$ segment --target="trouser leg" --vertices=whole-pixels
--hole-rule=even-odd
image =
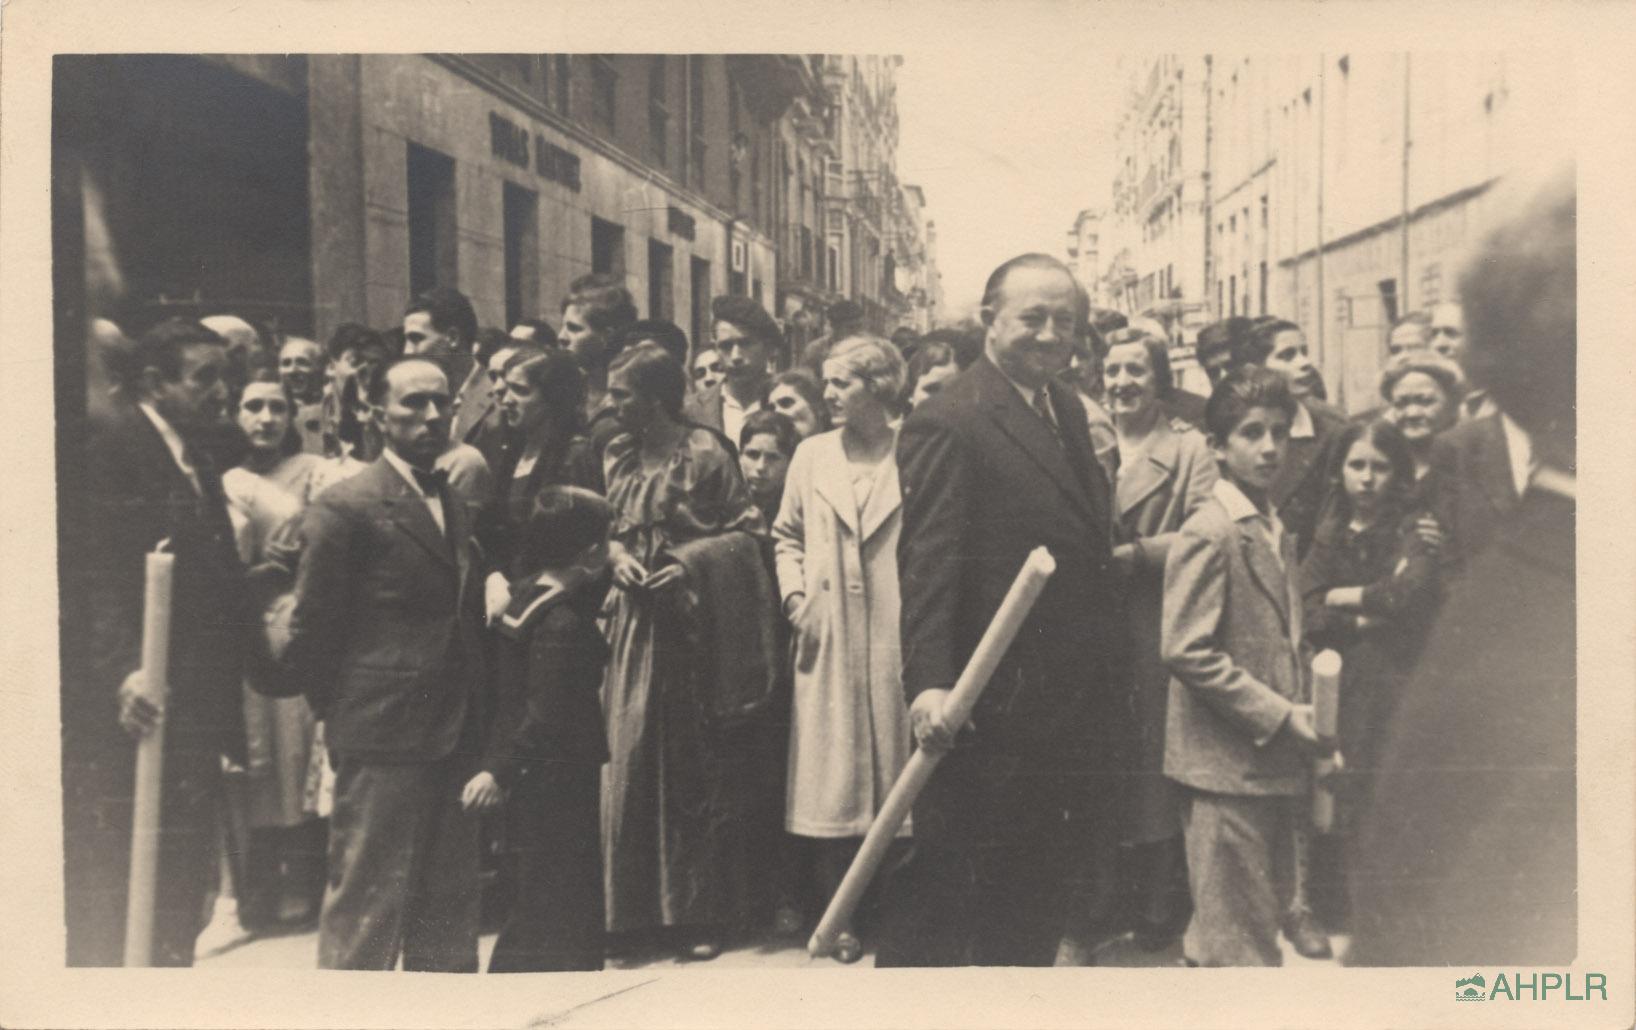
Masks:
[[[328,882],[319,927],[319,968],[390,970],[395,966],[401,946],[404,909],[410,886],[415,848],[423,833],[421,826],[429,809],[424,799],[430,792],[433,776],[428,765],[370,765],[342,755],[335,762],[335,796],[329,843]]]
[[[1278,850],[1289,848],[1288,799],[1272,797],[1237,797],[1189,790],[1183,803],[1185,844],[1194,912],[1183,939],[1186,957],[1203,966],[1281,966],[1282,956],[1277,940],[1281,921],[1280,899],[1286,895],[1279,869]]]
[[[478,966],[478,939],[481,905],[481,817],[463,810],[459,799],[472,763],[457,754],[430,767],[420,833],[403,916],[403,963],[406,971],[477,972]]]
[[[508,816],[508,847],[515,871],[515,897],[488,964],[488,972],[578,971],[603,969],[604,939],[604,910],[598,811],[599,769],[590,765],[555,765],[532,769],[517,786],[507,804],[517,806]]]

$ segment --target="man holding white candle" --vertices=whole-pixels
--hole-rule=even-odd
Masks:
[[[65,507],[64,612],[82,611],[79,633],[63,636],[64,857],[68,963],[75,966],[121,965],[131,854],[135,748],[164,723],[157,878],[150,960],[154,965],[188,967],[217,875],[216,822],[223,754],[243,762],[242,668],[248,605],[225,498],[209,444],[230,427],[226,420],[226,340],[197,322],[176,318],[155,326],[137,340],[113,421],[92,435],[86,479],[87,504]],[[168,675],[162,704],[140,670],[146,556],[164,539],[175,558],[171,595]]]

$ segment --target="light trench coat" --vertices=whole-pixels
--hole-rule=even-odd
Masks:
[[[863,836],[909,757],[911,737],[901,675],[897,549],[901,523],[901,497],[895,453],[889,453],[877,469],[869,494],[861,505],[856,501],[839,429],[811,437],[798,447],[789,468],[781,508],[773,528],[780,597],[804,593],[807,599],[792,615],[795,661],[786,826],[789,833],[820,838]],[[907,821],[899,836],[911,833]]]

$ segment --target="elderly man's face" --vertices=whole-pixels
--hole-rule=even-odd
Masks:
[[[316,400],[321,388],[322,351],[314,341],[302,339],[291,339],[284,344],[279,353],[279,375],[281,382],[290,395],[304,401]]]
[[[981,311],[987,329],[986,350],[993,361],[1012,379],[1025,386],[1037,389],[1070,365],[1077,322],[1078,298],[1075,282],[1067,272],[1053,268],[1022,267],[1011,270],[1004,279],[996,306]]]

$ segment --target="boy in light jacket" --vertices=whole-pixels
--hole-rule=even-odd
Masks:
[[[1301,607],[1294,542],[1284,530],[1266,494],[1284,459],[1295,402],[1281,376],[1253,366],[1233,371],[1217,385],[1206,408],[1206,424],[1222,475],[1211,496],[1184,524],[1166,562],[1161,654],[1172,675],[1166,725],[1165,774],[1184,787],[1183,822],[1190,886],[1196,909],[1182,942],[1188,962],[1204,966],[1279,965],[1283,961],[1277,939],[1289,886],[1295,833],[1308,792],[1311,759],[1332,749],[1317,736],[1299,643]]]

